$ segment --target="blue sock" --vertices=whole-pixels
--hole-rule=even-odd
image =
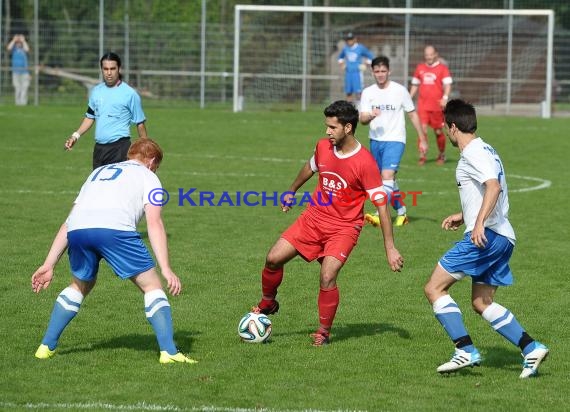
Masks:
[[[402,197],[399,193],[399,188],[395,180],[383,180],[383,187],[388,199],[389,204],[396,210],[398,215],[402,215],[406,214],[406,208],[399,199]],[[393,193],[396,192],[396,194]]]
[[[468,336],[468,333],[465,328],[462,318],[461,312],[456,302],[452,299],[450,295],[444,295],[436,300],[433,304],[433,310],[437,319],[441,324],[451,339],[455,342],[461,338]],[[467,352],[473,352],[475,349],[474,345],[470,344],[459,348]]]
[[[500,334],[512,343],[518,346],[522,336],[525,331],[510,311],[504,307],[494,302],[482,312],[482,317],[490,323],[494,330]]]
[[[147,319],[153,328],[156,335],[160,351],[165,351],[172,355],[176,354],[178,351],[174,342],[173,322],[172,321],[171,308],[166,295],[163,290],[157,289],[152,291],[145,293],[144,297],[145,307],[145,311]]]
[[[42,344],[47,345],[51,351],[56,348],[60,336],[65,328],[76,315],[79,310],[84,297],[79,291],[71,287],[67,287],[61,292],[57,298],[53,308],[46,332],[42,341]]]

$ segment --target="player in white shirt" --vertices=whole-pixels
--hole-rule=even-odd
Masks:
[[[391,204],[397,212],[397,216],[394,222],[394,226],[401,226],[408,223],[405,204],[399,200],[399,188],[395,178],[404,152],[406,141],[406,134],[405,113],[407,113],[418,134],[420,145],[427,150],[427,138],[422,128],[411,97],[407,89],[402,85],[390,80],[389,59],[384,56],[379,56],[372,60],[372,70],[376,83],[364,89],[361,96],[360,122],[365,125],[369,124],[370,149],[380,169],[385,191]],[[376,227],[380,224],[378,215],[366,214],[365,219]]]
[[[424,290],[436,316],[455,345],[455,351],[450,361],[438,366],[437,371],[441,373],[449,373],[467,366],[479,365],[482,360],[480,353],[475,347],[464,325],[460,309],[448,292],[452,285],[466,276],[472,277],[472,305],[475,311],[488,321],[495,331],[520,348],[524,361],[520,379],[537,375],[539,365],[547,356],[549,349],[531,337],[508,309],[494,302],[494,296],[498,287],[512,285],[513,278],[509,263],[515,245],[515,233],[508,219],[509,203],[504,167],[496,151],[475,134],[477,127],[477,120],[474,106],[456,98],[448,102],[444,110],[445,130],[452,145],[459,148],[461,154],[456,171],[456,179],[463,211],[449,216],[442,221],[442,228],[446,230],[456,230],[464,223],[466,227],[464,237],[439,260]]]
[[[168,289],[174,297],[182,292],[180,279],[172,270],[169,263],[166,234],[161,214],[164,193],[160,181],[154,172],[158,169],[163,157],[162,149],[151,139],[139,139],[131,145],[125,162],[102,166],[94,170],[84,183],[67,220],[61,227],[54,240],[43,265],[38,268],[32,277],[32,290],[37,293],[49,286],[53,278],[55,267],[65,250],[68,249],[72,279],[71,284],[60,293],[56,300],[45,335],[35,355],[39,359],[47,359],[53,356],[60,336],[66,327],[79,311],[82,302],[95,285],[100,262],[103,258],[121,279],[129,279],[143,292],[146,317],[155,332],[160,349],[160,363],[193,363],[197,362],[180,353],[175,345],[170,305],[164,291],[153,260],[136,227],[143,214],[146,216],[148,236]]]

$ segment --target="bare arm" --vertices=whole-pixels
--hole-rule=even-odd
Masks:
[[[150,242],[162,275],[167,282],[167,286],[170,293],[175,296],[181,292],[181,283],[178,277],[171,269],[169,260],[166,231],[161,216],[161,206],[156,206],[149,203],[145,205],[145,213],[147,224],[147,229]]]
[[[484,224],[487,219],[495,207],[497,201],[502,189],[498,179],[491,179],[484,182],[485,190],[481,207],[477,216],[476,222],[471,234],[471,240],[477,247],[481,248],[485,247],[487,240],[484,231]]]
[[[23,50],[27,53],[29,53],[30,49],[28,44],[26,40],[24,35],[20,35],[20,39],[22,42],[22,46]]]
[[[66,150],[70,151],[78,140],[80,136],[87,132],[91,128],[95,121],[96,120],[86,117],[84,117],[79,127],[66,141],[64,146]]]
[[[441,225],[442,229],[447,230],[451,230],[456,231],[464,222],[463,218],[463,214],[464,213],[461,212],[454,214],[447,217],[443,220]]]
[[[142,122],[137,124],[137,131],[140,139],[141,138],[148,138],[145,122]]]
[[[407,113],[418,135],[420,142],[420,151],[424,151],[423,152],[427,151],[428,145],[427,137],[422,128],[420,120],[418,115],[416,111],[415,110]]]
[[[413,99],[419,88],[418,85],[412,84],[409,92],[412,98]]]
[[[285,204],[282,205],[283,212],[287,212],[291,209],[294,195],[299,188],[313,176],[315,172],[311,168],[310,163],[308,160],[303,166],[299,172],[297,176],[289,188],[288,191],[293,193],[285,195],[283,198]]]
[[[373,119],[381,114],[380,109],[376,108],[373,108],[371,112],[360,112],[359,117],[359,121],[364,125],[368,125]]]
[[[67,238],[67,227],[66,223],[63,223],[60,228],[53,241],[47,256],[44,262],[34,273],[31,278],[32,290],[36,293],[38,293],[49,286],[53,277],[54,268],[67,248],[68,243]]]
[[[444,94],[441,101],[440,102],[440,106],[443,108],[445,108],[451,92],[451,84],[444,84],[443,87]]]
[[[389,266],[394,271],[401,271],[404,261],[398,250],[395,248],[393,236],[393,231],[390,214],[385,203],[377,206],[377,208],[380,219],[380,224],[384,242],[384,246]]]
[[[10,41],[6,47],[7,51],[11,52],[14,46],[17,39],[17,38],[15,35]]]

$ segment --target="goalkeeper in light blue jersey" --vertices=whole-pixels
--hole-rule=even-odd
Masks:
[[[130,138],[130,128],[132,124],[136,125],[139,138],[148,138],[145,123],[146,118],[143,111],[140,97],[136,91],[121,79],[121,61],[118,55],[112,52],[104,55],[100,61],[100,65],[104,81],[93,88],[89,97],[87,112],[79,128],[65,141],[65,148],[70,151],[80,137],[90,129],[95,122],[95,145],[93,155],[93,169],[109,164],[125,161],[131,143]]]
[[[340,52],[338,62],[344,70],[344,89],[348,101],[355,102],[358,109],[358,104],[363,87],[363,77],[362,73],[369,67],[374,57],[372,53],[364,46],[358,43],[354,34],[349,32],[345,37],[346,44]]]

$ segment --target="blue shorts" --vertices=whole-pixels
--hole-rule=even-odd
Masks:
[[[506,237],[486,228],[485,233],[487,240],[485,248],[481,249],[474,245],[471,240],[471,232],[467,232],[462,240],[458,242],[439,260],[439,264],[449,273],[455,278],[460,279],[462,274],[472,277],[473,283],[482,283],[494,286],[505,286],[512,285],[513,281],[513,276],[508,263],[513,252],[514,246]]]
[[[68,232],[68,252],[72,275],[81,280],[88,282],[96,279],[100,260],[104,259],[112,268],[116,275],[123,279],[132,277],[153,268],[155,264],[139,233],[134,231],[122,231],[110,229],[92,228],[94,229],[81,229]]]
[[[380,170],[391,170],[398,171],[399,167],[405,148],[405,144],[401,142],[385,141],[370,140],[370,151],[377,163]]]
[[[345,75],[344,86],[344,90],[347,95],[352,94],[357,94],[361,93],[362,89],[362,85],[363,81],[361,71],[356,71],[354,72],[346,72]]]

